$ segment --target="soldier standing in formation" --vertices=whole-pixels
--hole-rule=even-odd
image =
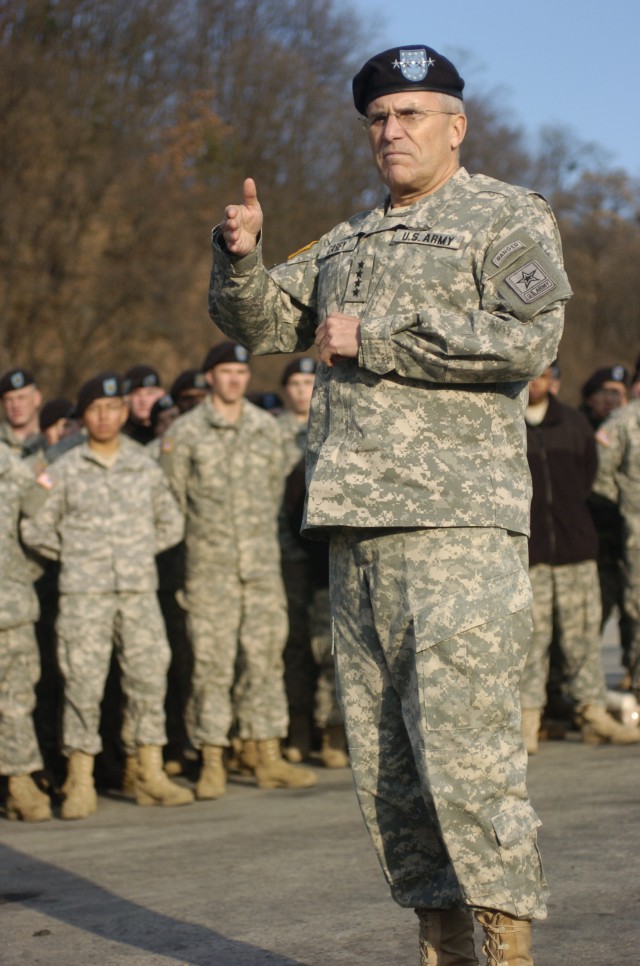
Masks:
[[[587,504],[597,467],[596,447],[590,425],[582,413],[558,401],[549,391],[553,373],[550,367],[529,384],[529,402],[526,413],[527,433],[527,454],[532,477],[531,534],[529,542],[529,572],[533,593],[533,639],[521,680],[522,726],[527,751],[531,754],[538,750],[538,733],[546,696],[550,649],[555,631],[566,669],[569,692],[574,701],[584,740],[591,743],[627,744],[640,742],[640,728],[619,723],[606,711],[606,683],[601,657],[601,606],[597,564],[598,538]]]
[[[630,688],[636,698],[640,700],[640,399],[635,398],[625,407],[614,414],[601,426],[596,435],[598,447],[599,465],[593,492],[604,500],[617,507],[622,519],[624,594],[624,605],[629,623],[629,647],[626,655]]]
[[[49,798],[37,786],[30,775],[43,767],[32,717],[36,705],[35,687],[40,676],[40,663],[34,628],[38,615],[38,603],[33,584],[35,576],[19,542],[18,527],[26,496],[33,483],[32,472],[6,445],[0,447],[0,775],[8,777],[7,813],[9,818],[20,818],[27,821],[42,821],[51,817]]]
[[[181,805],[193,801],[192,792],[169,781],[162,768],[162,747],[165,743],[164,703],[170,652],[156,595],[157,583],[155,555],[182,539],[183,521],[160,468],[139,446],[120,434],[128,412],[118,375],[109,372],[89,380],[79,390],[77,408],[88,434],[88,441],[68,452],[38,478],[39,487],[30,497],[21,529],[24,542],[45,559],[60,559],[60,602],[57,622],[58,658],[64,681],[63,751],[69,761],[61,814],[66,820],[88,817],[98,806],[93,778],[94,756],[102,749],[99,733],[100,707],[115,640],[125,693],[131,745],[128,751],[137,758],[135,793],[138,804]]]
[[[0,398],[5,419],[0,426],[0,441],[8,446],[20,457],[28,457],[42,448],[45,442],[39,428],[39,412],[42,399],[41,394],[36,385],[33,374],[28,370],[20,368],[14,368],[3,375],[0,379]]]
[[[185,595],[194,666],[187,725],[193,746],[202,752],[202,768],[196,788],[197,799],[215,799],[224,794],[226,786],[225,754],[235,716],[245,765],[253,771],[260,787],[309,787],[316,782],[312,771],[291,765],[282,758],[280,743],[287,735],[288,717],[283,677],[283,654],[287,633],[286,603],[280,568],[277,522],[284,484],[284,463],[278,422],[244,398],[250,377],[247,352],[240,346],[226,342],[213,347],[202,364],[210,391],[206,401],[175,421],[163,440],[160,460],[186,519],[186,568]]]
[[[459,151],[466,129],[461,78],[453,64],[429,47],[418,46],[385,51],[368,61],[353,81],[353,92],[379,175],[390,192],[384,205],[346,221],[283,265],[267,272],[261,259],[262,214],[253,180],[245,180],[243,204],[228,206],[214,235],[209,311],[223,331],[256,352],[301,351],[315,342],[321,354],[308,433],[306,530],[330,536],[330,580],[334,647],[352,766],[363,813],[395,900],[419,913],[422,963],[475,964],[472,909],[484,928],[486,955],[522,965],[531,963],[531,919],[545,917],[546,888],[536,845],[537,820],[526,791],[527,758],[520,729],[519,680],[531,637],[531,592],[526,565],[530,491],[523,420],[528,383],[555,359],[570,287],[564,272],[557,226],[545,201],[536,194],[460,168]]]
[[[280,541],[283,577],[287,596],[289,620],[289,636],[285,653],[285,679],[290,717],[290,729],[286,754],[290,761],[299,762],[309,754],[312,744],[312,723],[319,732],[321,744],[320,757],[325,767],[346,767],[348,763],[343,725],[335,688],[335,672],[331,643],[326,545],[300,537],[300,529],[305,497],[304,470],[308,419],[317,366],[315,358],[304,356],[291,362],[284,369],[281,380],[285,408],[278,419],[283,438],[287,478],[284,501],[280,516]]]

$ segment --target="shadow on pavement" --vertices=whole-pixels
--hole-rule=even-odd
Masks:
[[[0,844],[0,866],[9,873],[3,882],[11,881],[13,891],[0,891],[0,907],[16,902],[27,908],[99,937],[144,951],[178,960],[186,966],[303,966],[301,962],[246,943],[230,939],[201,925],[175,919],[118,896],[85,878]],[[58,946],[47,962],[64,962],[64,951]],[[37,935],[46,939],[47,931],[42,929]],[[74,940],[71,934],[64,942],[72,944]]]

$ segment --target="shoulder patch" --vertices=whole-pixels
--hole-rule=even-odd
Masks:
[[[505,281],[524,303],[528,305],[540,299],[547,293],[556,288],[556,283],[551,276],[536,259],[532,259],[524,265],[505,277]]]
[[[596,442],[605,447],[610,447],[610,440],[608,435],[605,429],[601,428],[595,433],[595,438]]]
[[[173,449],[174,443],[173,438],[162,438],[161,445],[160,449],[162,453],[171,453]]]
[[[317,244],[318,240],[314,240],[309,243],[291,254],[287,256],[287,260],[290,260],[307,251],[314,247]]]

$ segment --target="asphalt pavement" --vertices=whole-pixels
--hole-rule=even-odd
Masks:
[[[0,963],[4,966],[321,966],[418,966],[417,922],[412,911],[400,909],[391,900],[360,816],[349,771],[329,771],[317,766],[318,786],[306,791],[262,791],[246,780],[232,781],[224,799],[175,809],[142,808],[117,795],[100,795],[98,813],[80,822],[52,821],[38,825],[0,820]],[[629,966],[640,961],[640,746],[594,747],[582,744],[576,732],[564,740],[545,742],[530,762],[529,785],[533,803],[543,822],[539,841],[552,894],[547,921],[535,926],[535,966]],[[611,684],[619,678],[617,648],[611,643],[604,651]]]

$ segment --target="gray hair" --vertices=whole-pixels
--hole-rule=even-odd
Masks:
[[[459,114],[466,115],[464,102],[459,98],[448,94],[437,92],[437,96],[442,108],[442,110],[452,114]]]

